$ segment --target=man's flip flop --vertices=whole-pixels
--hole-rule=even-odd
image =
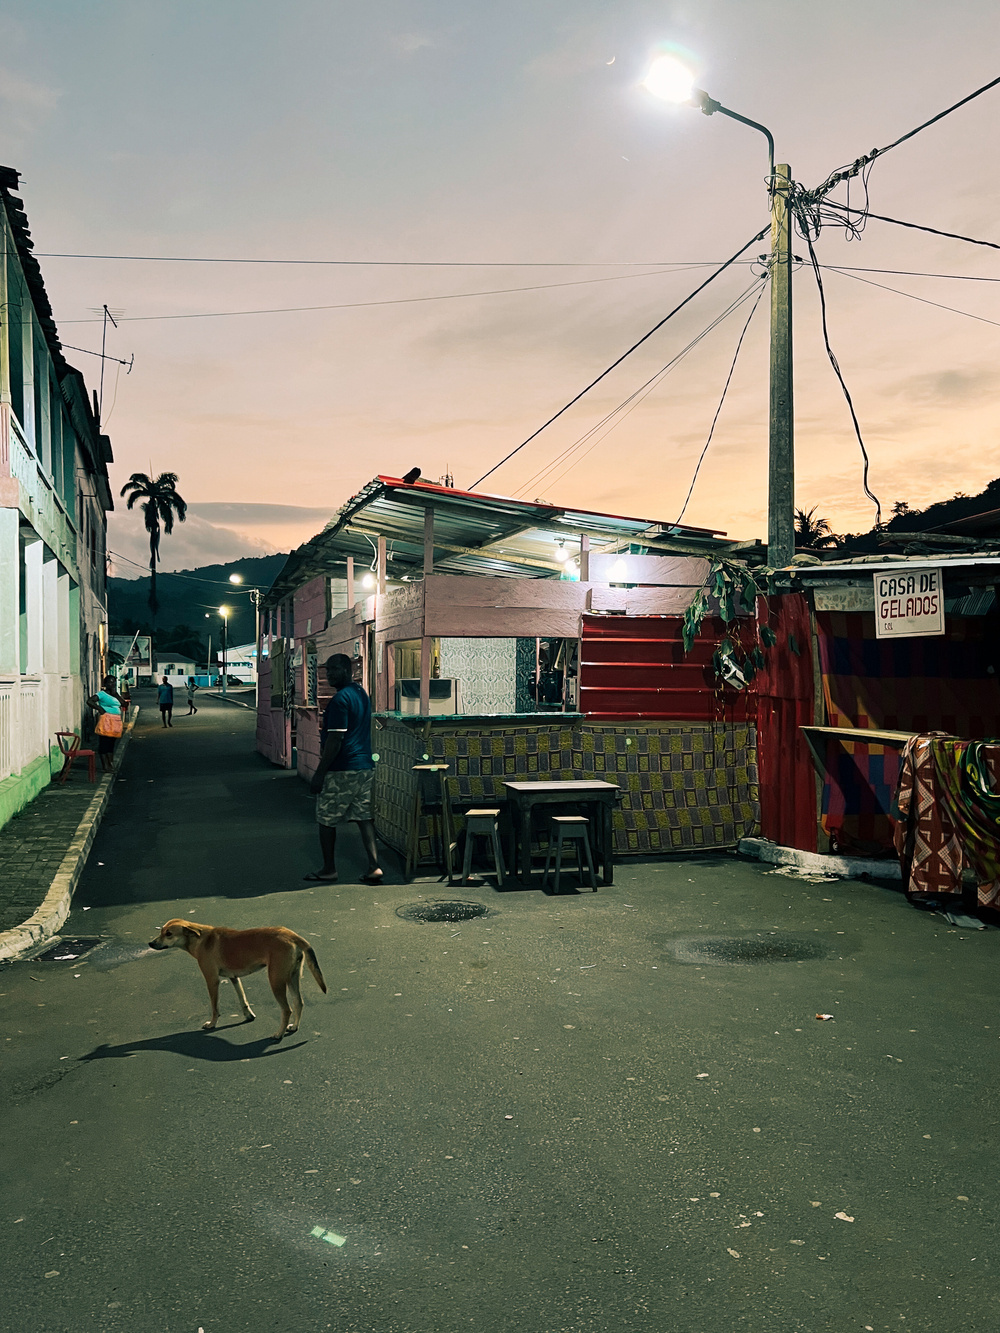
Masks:
[[[337,882],[338,878],[337,874],[330,876],[326,876],[316,872],[311,872],[302,877],[304,881],[326,883],[332,883]]]
[[[382,882],[384,877],[382,872],[380,871],[362,876],[362,882],[371,885],[376,885]]]

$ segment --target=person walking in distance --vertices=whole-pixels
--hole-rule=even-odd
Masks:
[[[172,727],[172,713],[174,697],[174,689],[165,675],[158,689],[158,704],[162,721],[164,727]]]
[[[186,686],[186,694],[188,705],[188,712],[187,717],[197,713],[198,709],[195,704],[195,693],[198,687],[193,676],[187,679]]]
[[[384,874],[379,866],[372,807],[374,764],[371,747],[371,711],[369,697],[362,687],[353,681],[353,663],[345,654],[333,654],[325,664],[327,679],[336,692],[324,712],[321,733],[321,752],[319,764],[310,784],[310,791],[317,796],[316,813],[323,863],[320,869],[305,876],[310,881],[332,883],[338,879],[335,861],[337,827],[352,822],[357,824],[368,861],[368,870],[361,878],[368,884],[380,883]]]

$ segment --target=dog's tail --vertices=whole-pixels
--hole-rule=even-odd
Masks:
[[[321,971],[314,951],[310,945],[303,943],[303,955],[307,966],[318,986],[323,993],[327,993],[327,986]]]

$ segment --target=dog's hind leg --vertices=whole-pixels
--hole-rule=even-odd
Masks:
[[[234,987],[243,1011],[245,1021],[250,1022],[254,1021],[256,1016],[248,1002],[240,978],[233,976],[230,979]]]
[[[288,1029],[291,1016],[291,1011],[288,1004],[286,990],[288,983],[288,978],[284,975],[282,965],[278,963],[268,968],[268,979],[274,996],[278,1003],[281,1010],[281,1019],[278,1031],[274,1035],[275,1040],[282,1038]]]
[[[291,1021],[286,1030],[290,1033],[295,1032],[300,1024],[303,1007],[300,985],[302,972],[302,962],[300,958],[287,984],[288,991],[291,998]]]

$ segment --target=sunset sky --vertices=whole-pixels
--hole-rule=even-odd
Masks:
[[[810,3],[800,0],[616,0],[261,3],[256,0],[5,0],[0,6],[1,160],[23,173],[22,195],[63,342],[99,350],[101,303],[122,314],[108,351],[136,361],[130,376],[111,363],[105,377],[105,414],[115,453],[115,493],[133,470],[178,472],[190,519],[162,544],[166,569],[289,548],[313,534],[342,502],[379,471],[399,475],[418,464],[431,480],[448,471],[465,487],[530,434],[704,278],[718,264],[767,223],[765,140],[734,121],[656,102],[638,83],[663,43],[691,52],[701,86],[726,105],[769,126],[795,178],[807,186],[916,125],[998,75],[999,10],[988,0]],[[997,407],[1000,348],[1000,252],[870,221],[860,241],[826,228],[816,247],[822,264],[908,272],[825,273],[833,345],[852,392],[872,459],[871,483],[886,508],[978,490],[1000,472]],[[748,265],[731,269],[570,412],[486,481],[483,489],[662,520],[678,517],[750,305],[733,313],[611,431],[552,464],[669,361],[756,280]],[[888,154],[870,174],[872,211],[999,243],[1000,88]],[[867,529],[873,521],[848,412],[822,347],[814,278],[806,265],[795,276],[797,504],[818,509],[838,531]],[[754,318],[686,519],[742,537],[766,535],[767,297]],[[357,261],[352,265],[166,263],[46,257],[49,253]],[[109,546],[120,556],[143,562],[141,522],[119,505],[109,524]],[[96,387],[98,358],[66,350]],[[220,313],[306,306],[350,307],[263,314]],[[889,285],[954,312],[857,281]]]

